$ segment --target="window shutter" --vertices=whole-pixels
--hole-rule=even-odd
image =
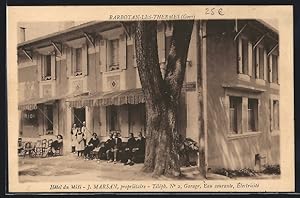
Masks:
[[[56,78],[56,55],[54,54],[55,55],[51,55],[51,77],[54,81]]]
[[[119,59],[120,69],[126,70],[125,69],[127,68],[126,61],[126,57],[127,51],[126,53],[127,42],[126,44],[127,39],[125,34],[124,34],[120,37],[119,46]]]
[[[37,77],[38,79],[36,80],[41,81],[42,77],[42,70],[41,72],[42,68],[42,56],[40,55],[38,55],[38,62],[37,73]]]
[[[242,64],[242,58],[243,60],[242,51],[242,40],[240,37],[238,40],[238,72],[239,74],[243,73],[242,70],[243,65]]]
[[[77,65],[76,60],[76,48],[72,48],[71,61],[71,68],[70,66],[71,70],[71,75],[74,75],[76,70],[76,63]]]
[[[264,66],[263,64],[264,68],[264,74],[263,79],[266,80],[267,80],[267,53],[265,49],[264,51],[264,55],[263,60],[264,58]]]
[[[270,99],[270,109],[269,107],[270,111],[270,131],[273,131],[273,101],[274,100]]]
[[[100,43],[100,70],[101,72],[105,72],[107,67],[107,59],[106,54],[107,56],[107,40],[101,40]]]
[[[271,84],[272,80],[272,55],[270,55],[269,58],[269,81]]]
[[[162,27],[158,28],[157,37],[158,54],[159,59],[159,63],[166,62],[165,57],[165,30],[164,26],[160,26]]]
[[[137,67],[136,53],[135,44],[135,40],[133,37],[133,66],[136,67]]]
[[[88,74],[88,49],[87,44],[84,44],[82,47],[82,72],[84,76],[87,76]]]
[[[45,56],[41,55],[41,80],[44,80],[45,78]]]
[[[280,71],[279,62],[279,54],[277,57],[277,83],[280,84],[280,80],[279,82],[280,78],[279,80],[280,75]]]
[[[251,76],[252,76],[252,66],[253,66],[252,64],[253,56],[252,51],[253,53],[252,44],[251,42],[248,42],[248,75]]]
[[[256,77],[257,78],[259,78],[259,49],[257,46],[255,50],[256,50],[256,59],[255,63],[256,71],[255,69]]]
[[[72,72],[72,48],[67,48],[66,50],[66,54],[67,68],[67,78],[69,78],[71,76]]]

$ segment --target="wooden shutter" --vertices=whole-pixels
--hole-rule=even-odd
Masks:
[[[101,40],[100,43],[100,70],[101,72],[105,72],[107,67],[107,49],[106,51],[107,47],[107,40]]]
[[[45,78],[45,63],[46,59],[45,61],[45,56],[43,55],[41,55],[41,80],[44,80]]]
[[[165,28],[162,24],[158,29],[157,36],[157,41],[158,51],[159,61],[160,63],[165,62],[166,62],[165,59],[165,52],[166,54],[165,49]]]
[[[265,49],[264,50],[264,58],[263,56],[264,63],[263,68],[264,66],[264,73],[263,78],[266,82],[267,78],[267,53]]]
[[[253,62],[252,64],[253,56],[252,51],[253,53],[252,49],[253,51],[252,47],[252,43],[250,42],[248,42],[248,75],[251,76],[252,76],[252,68],[253,64],[252,66]]]
[[[243,60],[242,51],[242,40],[240,37],[238,40],[238,72],[239,74],[243,73],[242,70],[243,72],[242,58]]]
[[[127,43],[127,39],[125,34],[124,34],[120,37],[119,44],[119,59],[120,69],[124,70],[127,68],[126,61],[127,63],[126,59],[127,49],[126,51]]]
[[[55,80],[56,78],[56,54],[52,55],[51,56],[51,79]]]
[[[42,68],[42,55],[38,55],[37,57],[38,59],[37,74],[37,80],[40,81],[41,81],[42,77],[42,70],[41,72]]]
[[[279,82],[280,78],[279,80],[280,75],[280,71],[279,62],[279,56],[280,55],[276,56],[277,60],[276,63],[277,61],[277,83],[280,84],[280,80]],[[279,121],[278,120],[278,122],[279,122]]]
[[[66,66],[67,70],[67,78],[69,78],[72,74],[72,48],[67,48],[66,51],[66,56],[67,68]]]
[[[260,71],[259,66],[259,47],[256,47],[255,51],[256,49],[256,56],[255,67],[256,69],[255,68],[256,78],[259,78],[259,69]]]
[[[271,84],[272,80],[272,55],[270,55],[269,58],[269,81]]]
[[[88,74],[88,48],[87,44],[84,44],[82,47],[82,72],[84,76],[87,76]]]
[[[270,109],[269,107],[270,111],[270,131],[273,131],[273,118],[274,120],[273,115],[273,101],[271,98],[269,104],[270,102]]]

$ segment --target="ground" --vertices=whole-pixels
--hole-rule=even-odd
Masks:
[[[19,159],[19,182],[45,182],[58,181],[62,182],[78,181],[80,178],[80,181],[106,181],[137,180],[171,180],[173,179],[162,176],[158,178],[154,178],[149,174],[141,171],[143,164],[136,164],[132,166],[125,166],[120,163],[115,164],[104,161],[103,160],[98,163],[94,160],[87,161],[80,158],[79,159],[74,155],[69,155],[65,156],[61,156],[48,158],[31,158],[26,156],[25,158],[21,157]],[[183,176],[179,179],[184,180],[203,180],[203,179],[196,170],[196,167],[190,167],[188,168],[182,168]],[[208,179],[230,179],[227,177],[214,174],[208,174]]]

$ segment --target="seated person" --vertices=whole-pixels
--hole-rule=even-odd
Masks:
[[[106,156],[106,160],[108,160],[107,156],[107,152],[113,147],[112,143],[113,139],[113,133],[111,133],[109,139],[102,145],[100,147],[98,154],[98,159],[104,159]]]
[[[50,146],[50,148],[48,152],[49,157],[50,156],[54,156],[57,150],[62,149],[63,143],[63,139],[62,135],[57,135],[57,140],[53,141]]]
[[[132,158],[132,151],[136,145],[136,141],[134,136],[133,133],[130,133],[129,136],[129,138],[126,145],[125,150],[124,148],[123,161],[125,162],[124,165],[133,165]]]
[[[119,136],[119,134],[115,132],[113,136],[112,144],[112,148],[106,152],[108,153],[107,154],[108,162],[112,162],[116,163],[119,158],[118,154],[121,149],[122,145],[122,140]]]
[[[143,138],[142,132],[140,132],[137,140],[136,141],[136,147],[132,149],[132,153],[133,157],[132,156],[132,161],[136,163],[143,162],[144,162],[145,152],[145,146],[146,140],[144,136]]]
[[[90,154],[92,150],[93,150],[98,146],[100,142],[98,138],[96,133],[93,133],[92,137],[88,143],[84,150],[84,155],[86,159],[90,159],[91,158]]]
[[[22,138],[18,138],[18,154],[22,154],[24,150],[24,147],[22,142]]]

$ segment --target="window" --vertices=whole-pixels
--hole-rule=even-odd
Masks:
[[[107,106],[108,120],[109,130],[112,131],[116,131],[120,130],[119,126],[118,115],[117,107],[115,106],[109,106],[108,108]]]
[[[82,73],[82,49],[80,48],[76,48],[75,51],[75,75],[81,75]]]
[[[257,126],[258,118],[257,120],[258,104],[258,100],[256,99],[248,99],[248,131],[257,131]]]
[[[248,49],[248,45],[249,41],[247,39],[243,38],[239,38],[238,47],[238,73],[243,74],[247,74],[248,76],[248,61],[250,57],[247,56],[249,56]]]
[[[272,57],[272,82],[277,83],[278,83],[278,56],[276,55],[271,55]]]
[[[264,79],[264,48],[262,47],[258,47],[256,48],[255,59],[255,67],[256,65],[255,70],[256,78],[260,79]]]
[[[239,129],[241,124],[241,112],[242,98],[240,97],[236,97],[230,96],[229,100],[230,100],[229,116],[230,118],[230,132],[233,133],[239,133]]]
[[[45,133],[48,134],[53,134],[53,106],[51,105],[45,105],[44,121],[45,129]]]
[[[23,112],[23,124],[26,125],[30,125],[32,126],[37,125],[37,112],[36,110],[28,111],[30,110],[26,110],[24,111]]]
[[[110,50],[110,57],[111,63],[107,66],[109,66],[108,70],[111,71],[120,69],[119,68],[119,40],[118,39],[112,40],[108,43],[110,44],[110,49],[107,50]]]
[[[279,101],[277,100],[273,100],[273,105],[272,103],[273,107],[273,113],[272,111],[273,115],[273,121],[272,126],[273,124],[273,129],[274,131],[278,131],[279,129]]]
[[[51,55],[47,55],[43,56],[42,73],[43,71],[42,76],[42,80],[51,80],[51,66],[52,66],[51,62],[52,60]]]
[[[83,122],[85,121],[86,114],[85,113],[85,109],[84,107],[82,108],[74,108],[74,119],[73,123],[75,123],[77,127],[81,127]]]

